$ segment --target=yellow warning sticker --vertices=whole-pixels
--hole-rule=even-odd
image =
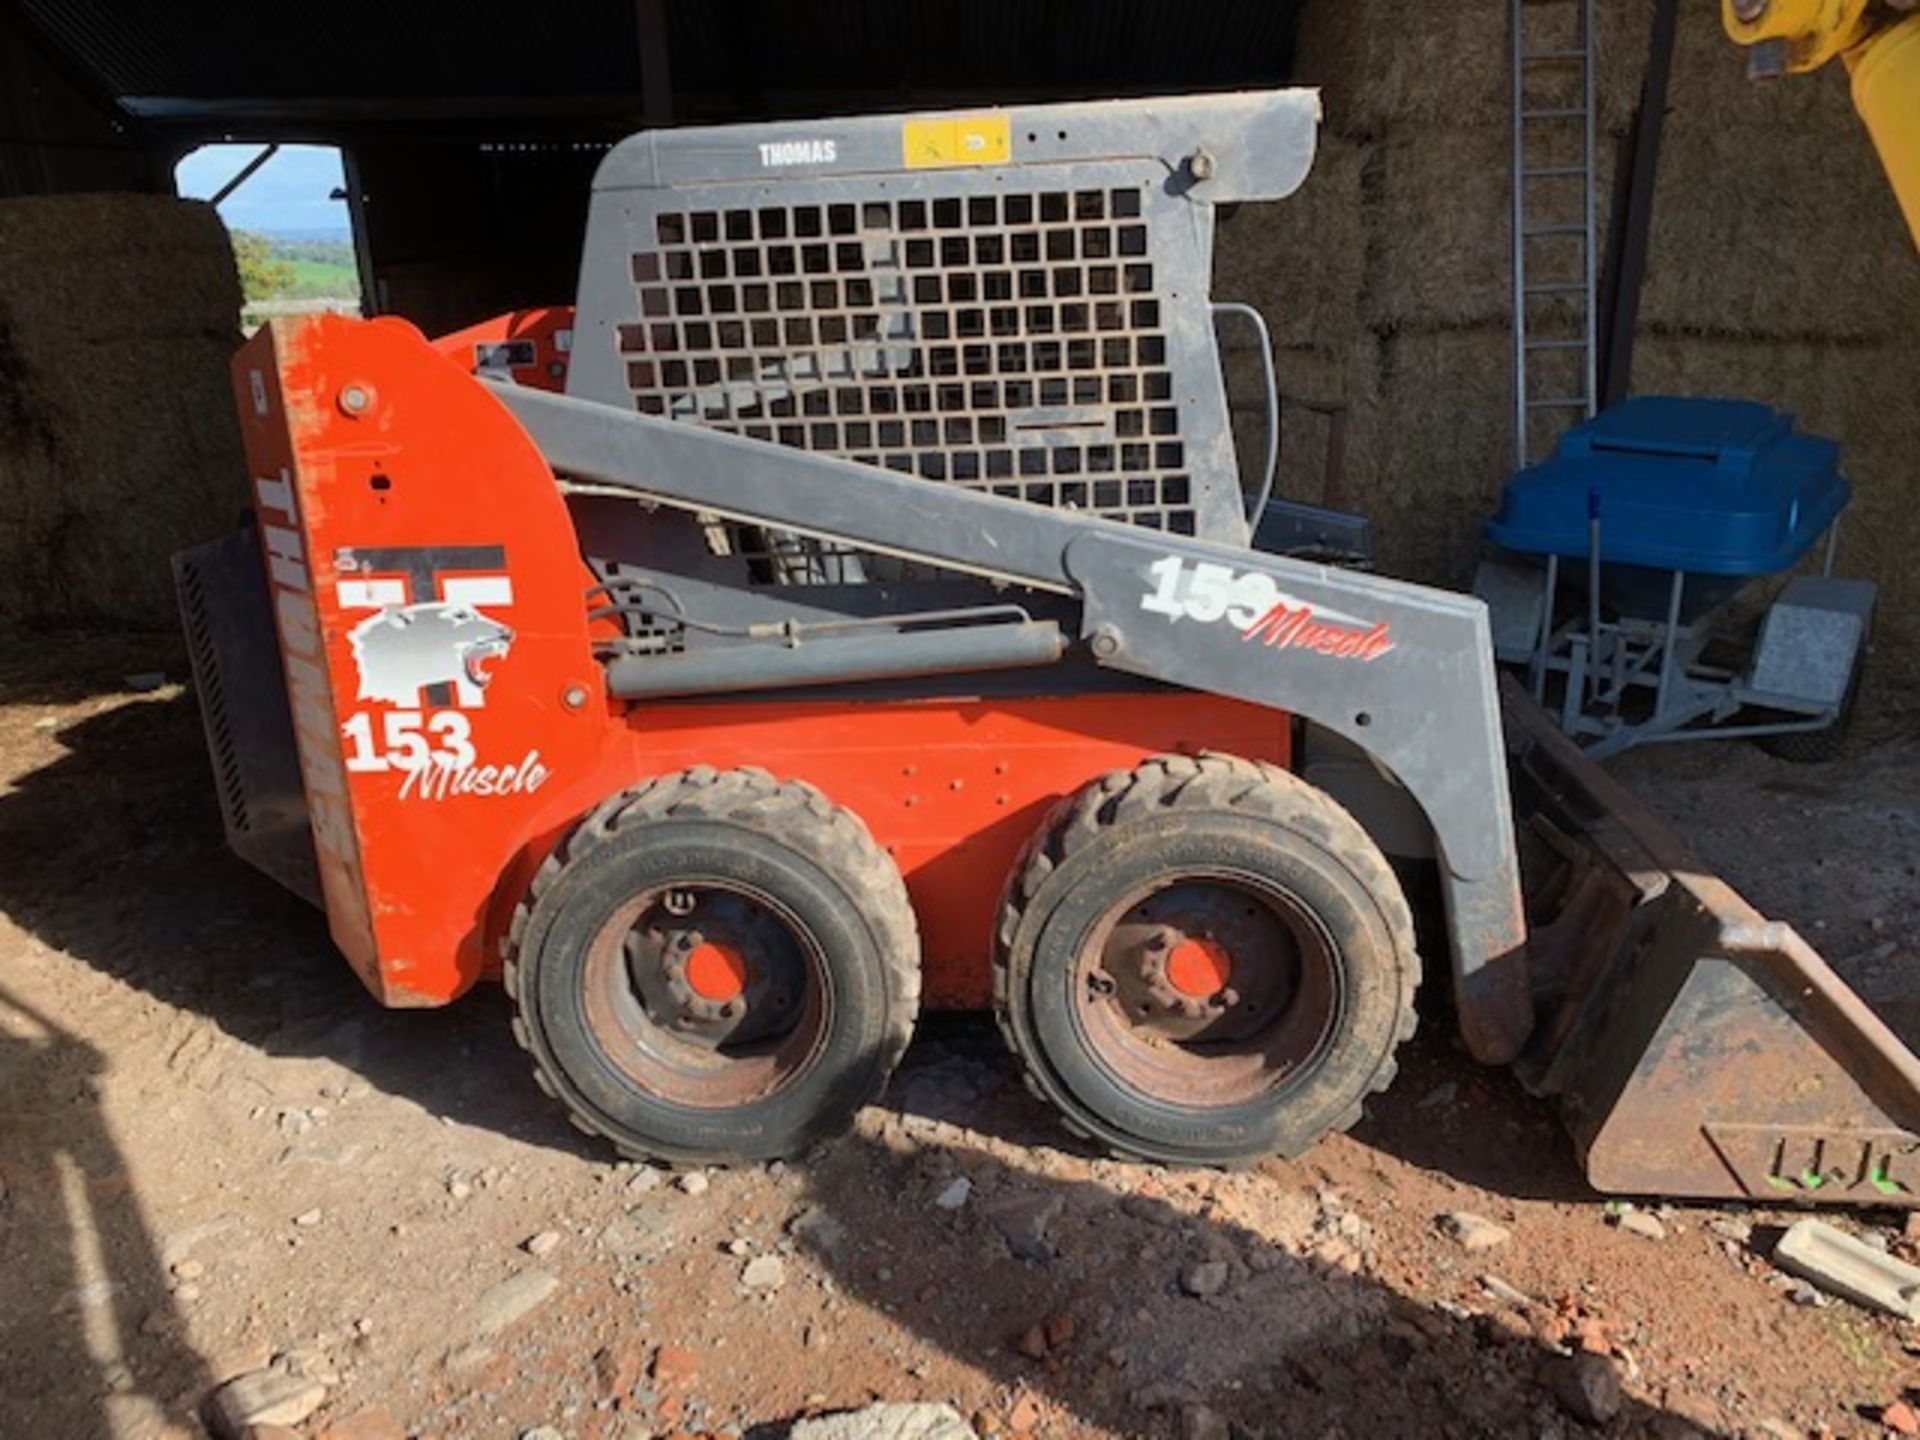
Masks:
[[[908,169],[1000,164],[1008,162],[1010,155],[1010,133],[1008,116],[991,114],[950,118],[909,119],[903,124],[903,162]]]

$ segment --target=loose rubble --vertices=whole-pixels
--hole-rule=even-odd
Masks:
[[[786,1282],[786,1264],[778,1255],[762,1255],[750,1260],[741,1271],[741,1283],[746,1290],[758,1292],[773,1292],[781,1288]]]
[[[206,1409],[207,1419],[221,1440],[244,1440],[250,1427],[275,1425],[296,1426],[316,1411],[327,1399],[327,1387],[323,1383],[279,1369],[261,1369],[230,1379],[210,1395]]]
[[[1218,1294],[1226,1285],[1230,1275],[1230,1269],[1226,1261],[1215,1260],[1189,1265],[1180,1274],[1180,1287],[1187,1295],[1202,1298]]]
[[[1661,1241],[1667,1238],[1667,1227],[1657,1216],[1649,1212],[1636,1209],[1627,1209],[1612,1217],[1614,1225],[1623,1232],[1649,1241]]]
[[[1790,1226],[1775,1248],[1773,1262],[1824,1291],[1859,1304],[1910,1321],[1920,1322],[1920,1268],[1908,1265],[1820,1220],[1804,1219]]]
[[[854,1412],[797,1421],[789,1433],[789,1440],[975,1440],[974,1431],[956,1410],[945,1404],[915,1404],[879,1403]]]
[[[474,1305],[470,1317],[470,1331],[476,1336],[487,1337],[500,1333],[531,1314],[547,1301],[559,1287],[558,1278],[542,1269],[528,1269],[499,1282],[480,1295]]]
[[[1483,1253],[1506,1245],[1511,1239],[1511,1231],[1495,1222],[1469,1211],[1458,1210],[1444,1213],[1437,1219],[1438,1228],[1470,1253]]]
[[[1551,1374],[1554,1394],[1566,1411],[1576,1419],[1589,1424],[1607,1424],[1619,1413],[1624,1400],[1618,1371],[1611,1359],[1604,1355],[1583,1351],[1552,1363]]]

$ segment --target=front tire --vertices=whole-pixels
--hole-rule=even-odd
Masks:
[[[1392,1080],[1395,1048],[1413,1032],[1419,971],[1411,915],[1386,859],[1355,820],[1323,793],[1280,768],[1221,755],[1161,757],[1093,783],[1063,803],[1029,847],[1003,901],[996,959],[996,1008],[1004,1033],[1026,1067],[1031,1087],[1061,1110],[1070,1128],[1123,1154],[1170,1163],[1233,1166],[1271,1154],[1296,1155],[1360,1118],[1364,1098]]]
[[[534,1058],[536,1077],[583,1130],[608,1138],[627,1155],[685,1163],[768,1160],[793,1155],[847,1129],[859,1107],[877,1097],[909,1041],[919,998],[918,934],[900,873],[860,821],[807,784],[777,781],[763,770],[698,768],[660,778],[613,797],[586,817],[543,864],[513,922],[507,946],[506,983],[516,1007],[514,1034]]]

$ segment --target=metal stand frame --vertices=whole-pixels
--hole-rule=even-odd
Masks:
[[[1577,618],[1556,624],[1562,558],[1548,555],[1542,581],[1539,628],[1529,653],[1499,655],[1502,662],[1524,662],[1532,697],[1546,706],[1550,674],[1565,679],[1555,709],[1561,731],[1580,740],[1589,755],[1600,759],[1643,743],[1762,736],[1821,730],[1836,720],[1840,706],[1759,690],[1747,683],[1744,674],[1708,664],[1703,656],[1725,604],[1683,625],[1681,621],[1689,572],[1671,570],[1664,619],[1602,617],[1601,523],[1597,514],[1591,522],[1586,602]],[[1805,716],[1799,719],[1744,723],[1727,723],[1750,705]],[[1824,537],[1822,575],[1832,576],[1839,526],[1837,520]],[[1652,691],[1652,711],[1635,720],[1622,713],[1629,699]]]

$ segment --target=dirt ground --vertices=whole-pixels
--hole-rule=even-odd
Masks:
[[[65,638],[0,644],[0,1293],[0,1436],[184,1437],[217,1383],[268,1366],[318,1407],[289,1433],[307,1437],[780,1435],[794,1417],[884,1400],[947,1400],[984,1435],[1229,1437],[1872,1436],[1890,1432],[1880,1412],[1920,1386],[1920,1331],[1801,1290],[1762,1258],[1785,1216],[1689,1206],[1651,1211],[1660,1239],[1618,1227],[1582,1182],[1555,1117],[1502,1074],[1473,1067],[1430,1015],[1395,1085],[1360,1128],[1304,1158],[1233,1174],[1185,1174],[1088,1156],[1024,1093],[990,1026],[965,1017],[928,1021],[888,1094],[848,1140],[801,1164],[680,1176],[622,1163],[574,1132],[533,1086],[492,990],[438,1013],[380,1011],[330,949],[320,917],[223,852],[192,699],[178,683],[133,694],[123,676],[185,668],[172,641]],[[1618,771],[1764,908],[1803,927],[1911,1040],[1920,1030],[1911,941],[1920,917],[1920,741],[1888,731],[1838,765],[1797,770],[1742,746],[1698,746],[1626,757]],[[1581,1352],[1608,1356],[1626,1396],[1614,1419],[1594,1425],[1575,1378],[1595,1379]],[[1464,1209],[1510,1232],[1491,1249],[1469,1252],[1435,1217]],[[1914,1256],[1896,1215],[1839,1221]]]

